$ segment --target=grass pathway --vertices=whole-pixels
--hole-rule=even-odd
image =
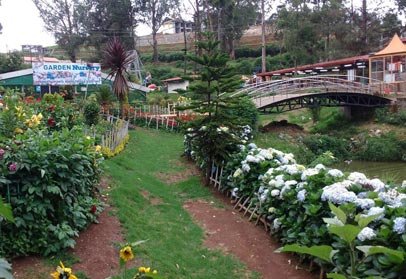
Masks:
[[[148,242],[138,247],[135,253],[145,266],[150,266],[158,270],[161,275],[166,278],[258,278],[257,274],[247,270],[244,265],[232,256],[223,255],[220,251],[213,251],[203,247],[204,231],[194,223],[190,216],[182,206],[187,199],[211,199],[212,195],[208,189],[201,186],[199,177],[193,176],[175,184],[168,184],[163,181],[162,177],[185,172],[187,167],[180,156],[182,152],[182,136],[150,130],[138,129],[130,134],[131,139],[125,151],[118,156],[105,162],[106,173],[112,178],[112,187],[111,196],[116,207],[118,216],[125,230],[127,241],[131,242],[148,239]]]

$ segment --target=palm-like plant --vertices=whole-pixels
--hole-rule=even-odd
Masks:
[[[120,103],[120,108],[123,119],[124,117],[124,105],[128,100],[128,93],[129,89],[128,82],[128,74],[127,70],[129,67],[133,59],[133,56],[131,52],[126,50],[124,46],[121,42],[117,37],[114,37],[108,41],[105,49],[104,50],[104,56],[103,67],[109,70],[108,77],[111,77],[113,80],[113,92],[116,96]]]

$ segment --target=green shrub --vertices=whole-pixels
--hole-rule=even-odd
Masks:
[[[336,137],[332,136],[324,135],[319,136],[317,135],[311,135],[303,139],[303,143],[316,155],[321,155],[324,153],[329,151],[333,153],[337,158],[344,159],[348,158],[350,149],[350,146],[348,141],[344,139],[340,139]]]
[[[339,111],[338,110],[334,110],[328,115],[321,117],[320,118],[316,125],[313,127],[312,132],[321,133],[326,133],[332,131],[339,131],[341,127],[345,127],[346,129],[347,130],[350,123],[348,119]],[[323,111],[322,109],[321,114]]]
[[[259,116],[258,111],[255,105],[249,97],[242,97],[239,101],[233,104],[229,107],[222,110],[222,113],[224,113],[228,115],[228,117],[232,117],[236,119],[242,126],[247,125],[254,129],[257,127]]]
[[[248,47],[240,47],[242,48],[237,48],[235,51],[235,57],[238,58],[261,57],[262,53],[262,48],[260,47],[256,48]],[[272,56],[276,55],[281,52],[281,48],[278,45],[272,44],[266,46],[266,54],[270,56]]]
[[[95,102],[88,102],[86,105],[85,103],[84,112],[85,123],[90,126],[95,125],[97,125],[99,121],[100,106]]]
[[[0,256],[12,256],[36,253],[47,255],[68,247],[72,247],[75,242],[74,237],[91,222],[96,220],[95,213],[99,205],[95,195],[96,185],[98,181],[100,172],[98,164],[99,154],[95,152],[93,140],[84,137],[82,129],[77,128],[70,130],[66,129],[49,134],[46,130],[40,131],[29,130],[12,140],[8,140],[0,145],[5,152],[0,161],[0,195],[6,198],[12,205],[15,224],[1,222]]]
[[[359,159],[371,161],[399,161],[401,160],[406,161],[406,143],[401,141],[392,133],[388,133],[379,137],[367,137],[365,141],[360,143],[361,149],[355,154]]]
[[[391,124],[393,125],[406,126],[406,110],[402,110],[394,113],[391,113],[388,108],[380,108],[375,110],[375,115],[376,119],[378,122]]]

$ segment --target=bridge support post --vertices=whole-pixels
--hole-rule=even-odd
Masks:
[[[342,111],[345,117],[349,120],[369,120],[373,118],[375,109],[370,107],[349,106],[348,106],[342,108]]]

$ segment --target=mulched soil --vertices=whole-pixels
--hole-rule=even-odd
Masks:
[[[213,202],[198,200],[185,203],[184,208],[191,214],[198,224],[202,226],[206,233],[206,238],[204,243],[208,248],[215,249],[220,249],[226,253],[234,255],[251,269],[256,271],[261,274],[263,279],[305,279],[318,278],[318,275],[311,273],[298,263],[296,257],[287,254],[283,254],[274,253],[281,245],[270,237],[261,226],[256,226],[248,221],[248,218],[242,216],[242,213],[234,210],[228,199],[218,194],[214,194],[220,199],[225,206],[225,208],[216,207]]]
[[[260,131],[266,133],[272,132],[273,133],[279,133],[281,132],[287,134],[293,135],[302,134],[306,134],[303,127],[299,126],[300,125],[290,123],[286,120],[283,120],[279,121],[274,121],[260,128]]]

